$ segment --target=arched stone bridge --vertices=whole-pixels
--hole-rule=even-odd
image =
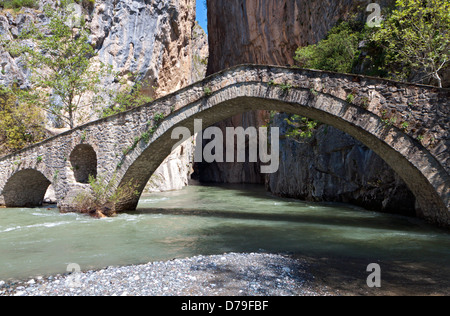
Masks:
[[[0,202],[10,207],[37,206],[41,204],[48,185],[53,184],[60,209],[69,209],[75,196],[84,190],[90,190],[87,181],[88,175],[102,175],[112,186],[111,194],[122,185],[134,180],[140,193],[152,174],[170,152],[177,139],[170,138],[173,128],[180,126],[188,127],[193,132],[195,119],[202,119],[205,127],[240,113],[252,110],[271,110],[305,116],[335,127],[349,134],[370,148],[389,164],[405,182],[415,195],[418,206],[418,215],[438,225],[450,227],[450,167],[449,150],[450,112],[449,91],[428,86],[407,84],[363,76],[269,66],[243,65],[225,70],[149,104],[118,115],[86,124],[8,156],[0,159]],[[130,195],[117,201],[116,211],[135,210],[140,196]]]

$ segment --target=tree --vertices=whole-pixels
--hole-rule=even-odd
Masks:
[[[61,1],[61,6],[55,9],[46,8],[45,13],[50,22],[43,29],[39,29],[33,25],[29,26],[20,36],[20,40],[31,39],[34,45],[22,45],[22,50],[27,67],[31,72],[30,80],[33,89],[24,90],[18,93],[19,100],[23,103],[33,104],[55,116],[71,128],[75,127],[77,123],[76,119],[83,114],[87,115],[94,105],[99,103],[101,96],[101,79],[112,74],[111,69],[101,63],[94,64],[91,58],[96,55],[93,48],[89,43],[89,31],[83,18],[74,16],[68,6],[73,1]],[[75,23],[73,18],[79,18]]]
[[[361,35],[360,29],[362,29],[361,25],[355,21],[343,22],[332,28],[326,38],[317,43],[318,44],[297,48],[294,59],[300,67],[347,73],[351,73],[355,62],[359,54],[358,45]]]
[[[420,75],[420,82],[432,78],[437,79],[437,84],[442,88],[442,83],[441,74],[448,65],[450,58],[450,2],[447,0],[397,0],[396,4],[396,8],[386,20],[382,22],[380,29],[374,33],[372,40],[382,46],[386,52],[386,59],[385,66],[400,79],[407,79],[411,74]]]
[[[45,138],[46,134],[44,128],[43,119],[38,108],[25,104],[19,104],[12,89],[4,88],[0,88],[0,156],[23,148],[36,142],[41,141]]]
[[[327,35],[327,37],[316,44],[298,48],[295,53],[294,59],[300,67],[329,71],[347,73],[351,73],[356,62],[357,62],[360,52],[358,48],[358,44],[362,37],[364,25],[354,19],[342,22],[331,29]],[[315,131],[321,126],[320,122],[296,115],[290,115],[285,121],[288,127],[286,137],[295,141],[299,142],[312,137]]]

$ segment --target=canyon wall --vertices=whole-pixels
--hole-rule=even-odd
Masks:
[[[294,65],[293,55],[298,47],[316,43],[325,37],[329,30],[340,20],[355,16],[362,18],[366,17],[370,14],[366,12],[367,5],[374,1],[366,0],[272,0],[208,0],[208,30],[210,49],[210,56],[207,73],[211,74],[225,68],[241,63],[249,63],[283,65]],[[393,0],[376,1],[384,8],[392,4]]]
[[[145,94],[155,99],[175,91],[203,78],[206,72],[206,62],[208,54],[208,43],[206,34],[196,22],[196,0],[174,0],[152,1],[130,0],[97,0],[91,8],[84,8],[83,13],[91,32],[90,40],[97,53],[94,59],[113,66],[113,70],[123,75],[132,74],[131,80],[148,81],[143,90]],[[166,189],[179,188],[181,183],[187,183],[191,170],[189,164],[191,159],[185,154],[192,152],[192,142],[186,142],[171,155],[151,183]],[[17,38],[23,28],[28,24],[34,22],[37,26],[46,24],[48,20],[43,12],[44,6],[48,4],[54,6],[56,1],[40,0],[36,9],[23,8],[19,11],[7,10],[0,10],[0,36],[6,39]],[[20,55],[13,55],[0,48],[1,68],[0,85],[9,86],[15,81],[23,88],[29,87],[29,71],[25,69]],[[118,89],[120,84],[106,77],[103,85]],[[55,129],[54,123],[49,116],[48,130],[56,134],[65,129]],[[85,122],[97,119],[99,115],[93,111]],[[169,163],[175,158],[179,161],[176,167]],[[160,177],[163,172],[166,176]]]
[[[331,127],[327,127],[327,133],[319,132],[310,140],[301,144],[288,139],[282,139],[280,146],[280,168],[278,172],[267,177],[261,176],[258,163],[233,164],[227,163],[202,164],[197,166],[200,180],[207,182],[256,183],[265,183],[270,192],[278,195],[316,201],[339,201],[353,203],[372,209],[404,213],[414,213],[415,198],[400,178],[377,156],[365,146],[344,133]],[[316,43],[341,19],[356,16],[361,19],[366,19],[369,14],[366,10],[367,5],[373,1],[333,0],[318,1],[310,0],[208,0],[208,30],[210,53],[207,73],[210,74],[234,65],[246,63],[282,65],[294,65],[293,57],[298,47]],[[261,111],[247,113],[216,124],[223,129],[228,126],[259,126],[268,119],[268,113]],[[279,126],[282,130],[286,130],[285,115],[280,113],[273,120],[273,126]],[[382,8],[391,5],[394,1],[378,1]]]

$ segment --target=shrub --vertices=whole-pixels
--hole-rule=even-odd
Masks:
[[[36,8],[37,6],[37,4],[35,0],[6,0],[0,2],[0,7],[2,7],[5,9],[20,9],[23,7]]]
[[[396,79],[411,80],[421,82],[430,83],[430,79],[435,79],[431,83],[442,87],[444,73],[449,68],[450,52],[450,35],[449,31],[450,25],[450,4],[448,0],[396,0],[396,8],[382,24],[379,30],[372,36],[372,40],[379,46],[384,48],[386,55],[384,66],[394,75]]]
[[[320,124],[319,122],[297,115],[291,115],[290,117],[285,119],[285,120],[288,125],[288,129],[286,135],[286,137],[299,142],[300,140],[310,138],[312,137],[314,132]]]
[[[305,47],[301,47],[297,49],[294,59],[300,67],[316,69],[328,71],[333,71],[346,73],[350,73],[360,53],[358,49],[358,45],[361,35],[362,25],[352,21],[350,22],[344,22],[332,28],[325,39],[316,44]]]
[[[32,144],[43,140],[46,135],[43,122],[43,118],[38,108],[28,104],[19,104],[12,89],[0,88],[0,155],[7,154],[21,149]]]
[[[132,180],[127,183],[120,186],[114,190],[113,186],[117,178],[115,173],[112,179],[108,181],[105,177],[95,177],[91,175],[89,177],[89,181],[91,192],[84,191],[76,196],[73,202],[76,210],[82,213],[87,213],[94,216],[98,216],[102,217],[107,216],[113,216],[115,213],[115,204],[120,200],[140,195],[137,189],[138,185],[133,182]]]

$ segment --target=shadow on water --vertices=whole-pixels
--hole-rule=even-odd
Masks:
[[[397,231],[411,232],[417,229],[415,226],[405,226],[405,218],[392,216],[388,224],[385,218],[372,217],[363,219],[347,217],[336,215],[320,216],[312,214],[291,214],[269,213],[259,213],[240,211],[203,210],[184,208],[141,208],[136,211],[128,214],[154,214],[192,216],[211,217],[246,220],[256,220],[276,222],[288,222],[318,225],[323,226],[335,226],[344,227],[367,228],[381,231],[390,229],[387,225],[391,226],[391,229]],[[410,222],[414,222],[421,226],[428,226],[428,224],[424,223],[417,219],[409,219]],[[442,233],[447,232],[431,226],[428,227]]]

